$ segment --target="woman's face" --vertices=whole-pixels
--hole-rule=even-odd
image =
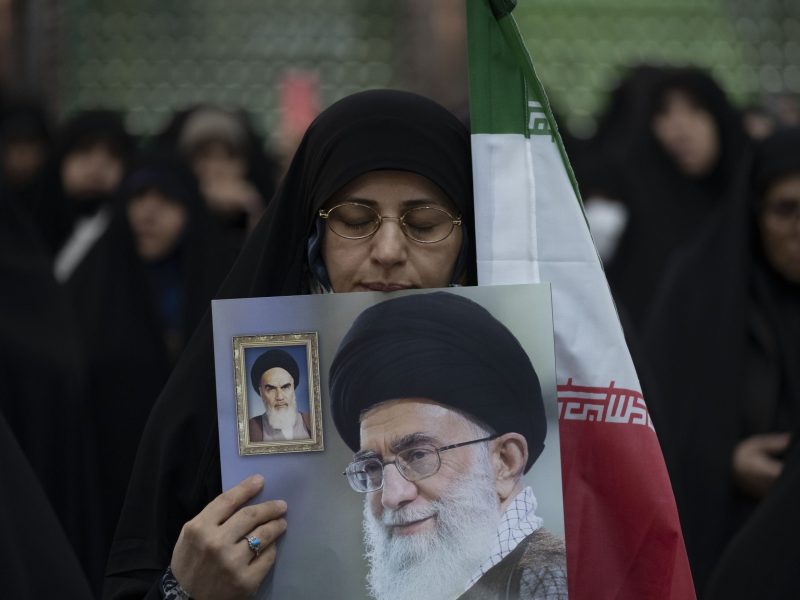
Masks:
[[[154,188],[132,198],[127,205],[127,212],[130,225],[134,235],[139,256],[146,262],[156,261],[165,257],[175,248],[185,227],[188,220],[187,208]]]
[[[433,206],[445,209],[455,218],[461,217],[459,212],[437,185],[421,175],[403,171],[373,171],[360,176],[341,189],[323,208],[329,209],[345,202],[356,202],[373,207],[382,217],[395,217],[384,220],[375,235],[361,239],[345,239],[326,229],[321,252],[334,292],[369,291],[393,291],[399,289],[445,287],[450,283],[462,240],[462,231],[458,225],[444,240],[427,244],[414,241],[406,237],[397,220],[406,210],[420,206]]]
[[[759,225],[764,253],[771,266],[786,280],[795,284],[800,284],[800,175],[791,175],[778,180],[769,187],[763,199],[759,221]]]
[[[85,147],[78,147],[66,155],[61,167],[61,175],[63,187],[67,195],[79,198],[111,193],[115,190],[122,177],[124,165],[121,159],[104,142],[98,142]]]
[[[652,127],[656,138],[681,171],[690,177],[701,177],[709,174],[717,163],[720,151],[717,127],[713,117],[707,110],[697,105],[686,93],[679,90],[666,92],[662,107],[653,119]]]

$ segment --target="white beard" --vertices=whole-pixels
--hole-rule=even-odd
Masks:
[[[287,440],[293,439],[294,435],[293,429],[299,416],[296,409],[296,403],[290,403],[287,408],[276,409],[266,408],[267,421],[272,428],[281,431]]]
[[[469,581],[490,551],[501,515],[487,452],[479,452],[472,472],[456,481],[442,497],[423,509],[407,510],[383,510],[383,523],[389,524],[415,521],[436,513],[435,528],[431,531],[392,538],[386,526],[373,516],[368,500],[364,505],[364,540],[369,568],[367,581],[370,594],[377,600],[408,600],[418,598],[428,600],[453,600],[466,590]]]

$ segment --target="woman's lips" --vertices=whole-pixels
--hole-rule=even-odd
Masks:
[[[391,282],[366,282],[361,285],[371,291],[390,292],[405,289],[409,289],[413,287],[411,284]]]

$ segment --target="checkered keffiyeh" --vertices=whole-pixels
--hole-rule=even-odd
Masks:
[[[469,581],[466,589],[470,588],[490,569],[501,561],[514,550],[514,548],[528,536],[541,527],[543,523],[542,519],[536,515],[537,502],[531,487],[525,487],[514,499],[502,515],[494,542],[490,553]]]

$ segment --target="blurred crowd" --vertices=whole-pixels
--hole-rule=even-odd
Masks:
[[[700,69],[642,65],[629,69],[610,95],[593,137],[579,140],[560,128],[585,204],[586,215],[626,332],[670,472],[698,593],[721,599],[732,579],[719,570],[770,558],[755,539],[766,527],[749,524],[788,516],[800,466],[794,442],[800,422],[800,108],[737,107],[709,74]],[[38,480],[23,483],[41,488],[95,591],[100,589],[104,567],[143,427],[182,350],[277,188],[285,158],[270,154],[246,112],[202,104],[178,111],[157,136],[139,140],[126,130],[124,114],[102,109],[83,111],[57,123],[35,102],[4,100],[0,108],[0,426],[9,429]],[[34,509],[33,493],[14,492],[7,478],[0,485],[22,511]]]

